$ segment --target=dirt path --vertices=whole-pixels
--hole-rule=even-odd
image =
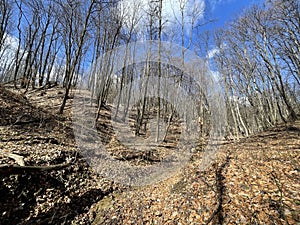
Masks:
[[[17,164],[16,160],[7,156],[11,153],[21,156],[26,166],[46,166],[72,161],[70,166],[54,171],[34,174],[26,173],[8,176],[2,173],[0,188],[0,224],[164,224],[300,224],[300,120],[292,125],[284,125],[239,141],[222,145],[215,161],[205,171],[200,168],[203,152],[195,152],[190,161],[178,174],[154,185],[141,187],[124,187],[100,176],[94,172],[78,152],[72,129],[70,99],[67,105],[65,115],[56,116],[60,101],[60,89],[49,90],[44,93],[34,92],[26,97],[0,89],[0,135],[0,164]],[[111,125],[106,122],[110,119],[109,111],[104,111],[104,115],[100,118],[98,126],[103,143],[108,145],[112,144],[113,136]],[[110,149],[118,156],[116,148],[113,144]]]
[[[105,205],[101,200],[96,210],[97,216],[93,224],[300,224],[300,120],[293,125],[282,126],[240,141],[236,143],[224,144],[218,154],[218,159],[205,171],[200,170],[201,153],[194,158],[198,158],[183,169],[181,173],[161,183],[147,187],[138,188],[104,200]]]

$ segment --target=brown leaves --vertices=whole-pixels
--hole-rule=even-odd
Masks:
[[[300,205],[300,175],[299,164],[300,154],[299,149],[300,145],[299,140],[295,138],[294,133],[286,130],[282,130],[270,133],[264,133],[258,136],[242,140],[238,143],[226,144],[219,153],[215,165],[208,168],[204,171],[200,170],[199,166],[201,162],[201,153],[197,156],[195,161],[190,163],[177,175],[156,185],[141,188],[123,193],[113,204],[112,208],[107,210],[103,222],[109,224],[112,215],[124,224],[130,224],[134,222],[138,224],[204,224],[208,222],[212,224],[220,223],[231,224],[282,224],[286,223],[293,224],[299,223]],[[122,209],[122,211],[116,211],[115,208]],[[283,136],[285,141],[280,141]]]
[[[291,225],[297,222],[296,217],[290,212],[299,213],[299,207],[293,201],[300,198],[299,189],[299,173],[295,171],[296,163],[290,159],[300,159],[299,149],[300,145],[299,140],[291,138],[284,142],[278,140],[284,136],[288,136],[287,132],[277,132],[269,136],[265,135],[264,142],[260,142],[260,148],[254,147],[258,141],[255,137],[251,138],[245,142],[231,147],[235,153],[232,159],[225,176],[227,181],[225,185],[226,187],[226,196],[231,200],[230,204],[224,205],[224,212],[229,216],[231,211],[236,213],[225,218],[225,222],[237,222],[237,218],[243,217],[247,224],[255,222],[260,224],[285,223],[288,221]]]
[[[101,177],[94,173],[82,158],[78,158],[75,163],[66,168],[39,176],[27,174],[2,178],[0,215],[4,222],[17,224],[22,221],[35,223],[59,224],[63,223],[74,224],[147,224],[280,224],[296,224],[300,222],[300,151],[299,130],[300,124],[298,120],[291,130],[283,127],[253,136],[235,143],[223,145],[214,163],[204,170],[200,168],[203,152],[195,151],[191,160],[179,173],[168,179],[151,186],[125,188]],[[43,126],[38,125],[25,127],[0,126],[1,138],[6,141],[0,142],[1,151],[6,153],[0,156],[1,163],[14,164],[15,160],[8,158],[5,154],[16,154],[23,157],[25,165],[38,165],[45,166],[74,160],[76,148],[71,143],[75,141],[68,132],[70,121],[66,120],[52,123],[45,122]],[[116,140],[110,138],[107,143],[112,155],[124,157],[128,153],[128,148]],[[14,102],[7,101],[5,107]],[[109,197],[102,198],[110,193]]]

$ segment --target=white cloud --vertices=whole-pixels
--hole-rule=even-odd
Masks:
[[[18,39],[14,37],[7,34],[6,34],[4,38],[4,40],[1,51],[0,52],[0,67],[3,71],[7,69],[12,63],[15,57],[16,52],[18,47]]]
[[[217,5],[218,5],[223,1],[221,0],[210,0],[208,1],[210,5],[212,11],[214,11]]]
[[[220,71],[209,70],[210,74],[213,78],[215,82],[221,82],[222,80],[222,75],[218,72]]]
[[[4,38],[4,42],[1,50],[2,51],[8,54],[12,54],[11,53],[16,51],[18,46],[18,39],[10,35],[6,34]]]
[[[210,50],[208,52],[206,57],[208,58],[206,59],[211,59],[215,57],[215,55],[219,54],[221,50],[224,50],[228,48],[228,45],[227,47],[226,43],[223,42],[219,47],[216,46],[214,47]]]
[[[234,1],[237,1],[235,0],[207,0],[209,4],[211,12],[212,11],[214,11],[220,4],[225,3],[225,4],[230,3]]]
[[[207,54],[207,58],[210,59],[212,59],[215,55],[219,53],[221,51],[217,48],[212,48],[214,49],[209,50]]]
[[[199,22],[199,20],[203,18],[204,14],[205,6],[205,0],[164,0],[163,2],[162,11],[163,23],[165,27],[171,27],[176,24],[180,24],[182,19],[181,12],[183,9],[184,13],[184,23],[187,30],[190,29],[192,22],[195,23]],[[135,25],[137,29],[144,29],[145,24],[149,23],[147,14],[150,8],[149,4],[150,0],[123,0],[119,2],[120,15],[125,19],[125,23],[129,24],[133,21],[135,21]]]

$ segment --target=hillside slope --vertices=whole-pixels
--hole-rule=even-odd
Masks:
[[[69,115],[56,116],[56,107],[60,101],[58,94],[62,89],[47,90],[47,93],[36,92],[26,96],[11,91],[0,86],[0,194],[0,224],[6,225],[27,224],[90,224],[88,210],[96,202],[113,191],[118,187],[108,180],[98,176],[89,166],[79,153],[75,143],[71,121]],[[54,170],[51,166],[57,166]]]
[[[125,187],[97,175],[81,156],[78,151],[72,130],[72,122],[70,116],[70,101],[68,101],[66,113],[60,117],[56,115],[60,100],[61,89],[57,88],[43,92],[33,92],[25,97],[24,96],[0,87],[0,165],[18,165],[15,155],[21,157],[25,165],[35,167],[62,164],[69,162],[66,167],[58,169],[39,172],[24,172],[12,175],[0,172],[0,224],[161,224],[300,224],[300,121],[287,125],[282,125],[259,134],[230,143],[224,143],[221,147],[216,161],[204,170],[200,169],[203,152],[195,152],[189,163],[179,173],[174,176],[154,185],[142,187]]]
[[[232,143],[224,144],[218,154],[218,159],[207,169],[203,171],[199,167],[202,153],[197,153],[196,159],[183,169],[182,173],[163,182],[152,186],[135,189],[114,197],[104,199],[98,203],[98,208],[96,208],[97,217],[94,224],[300,224],[300,120],[293,125],[287,126],[281,126],[245,139]]]

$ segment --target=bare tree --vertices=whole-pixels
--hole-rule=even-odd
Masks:
[[[299,21],[296,19],[299,14],[299,4],[295,1],[287,2],[279,0],[277,1],[271,1],[264,7],[254,6],[247,11],[239,18],[217,36],[218,48],[218,53],[215,61],[222,74],[225,83],[229,110],[231,113],[234,127],[246,134],[272,126],[279,121],[296,120],[296,111],[299,107],[299,100],[295,95],[295,88],[292,87],[299,84],[298,74],[299,54],[299,43],[298,39],[299,35]]]
[[[87,6],[86,11],[84,7],[86,5],[79,1],[74,1],[66,2],[60,1],[59,5],[61,9],[59,17],[61,28],[61,34],[63,38],[63,45],[65,50],[66,60],[66,64],[64,82],[65,92],[64,96],[59,112],[61,114],[63,113],[69,94],[75,71],[78,65],[80,58],[82,54],[83,47],[85,43],[85,39],[89,24],[91,15],[93,12],[93,7],[97,1],[91,0],[87,5]]]
[[[0,51],[3,47],[4,42],[5,40],[6,35],[7,37],[9,25],[12,14],[13,6],[12,2],[9,0],[2,0],[0,3]]]

